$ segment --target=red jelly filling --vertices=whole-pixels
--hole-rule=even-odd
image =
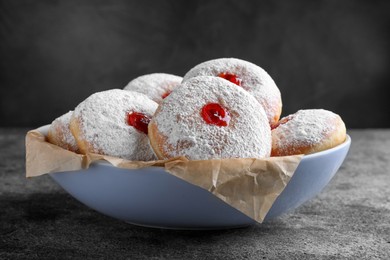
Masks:
[[[127,116],[127,123],[131,126],[132,126],[138,130],[146,134],[148,134],[148,125],[151,119],[150,116],[146,115],[142,113],[136,112],[130,112]]]
[[[164,99],[171,94],[171,91],[169,91],[165,92],[162,96],[161,95],[162,99]]]
[[[271,125],[271,130],[275,129],[281,125],[286,123],[292,118],[288,118],[286,117],[280,120],[274,124]]]
[[[202,107],[201,114],[202,118],[206,121],[206,123],[215,125],[220,126],[227,126],[229,123],[230,119],[230,115],[228,111],[217,103],[209,103]]]
[[[218,74],[218,76],[227,80],[239,86],[241,86],[242,79],[233,74],[229,73],[223,73],[225,72]]]

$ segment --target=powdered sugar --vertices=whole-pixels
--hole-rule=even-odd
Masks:
[[[116,89],[113,89],[93,94],[77,106],[73,114],[73,118],[79,120],[80,126],[82,132],[79,138],[88,142],[94,147],[94,152],[98,152],[107,155],[114,156],[131,160],[151,160],[156,158],[150,146],[148,136],[132,127],[127,124],[126,120],[128,112],[139,112],[152,116],[157,108],[157,104],[146,96],[140,93]]]
[[[78,147],[75,139],[70,130],[69,126],[71,117],[74,111],[70,111],[65,114],[57,118],[51,123],[49,131],[50,141],[63,148],[68,149],[72,151],[77,151]]]
[[[193,77],[200,76],[217,76],[221,73],[229,72],[237,76],[241,79],[241,87],[243,88],[253,95],[256,99],[263,107],[266,113],[270,123],[275,123],[280,117],[282,104],[280,91],[273,80],[265,70],[254,64],[243,60],[232,58],[222,58],[204,62],[194,67],[184,76],[183,81],[184,82]]]
[[[160,104],[163,99],[162,96],[166,94],[171,92],[177,85],[181,83],[182,77],[174,75],[163,73],[152,73],[154,74],[149,74],[138,77],[130,81],[124,89],[125,90],[135,91],[147,95],[151,99]]]
[[[286,121],[285,123],[281,123],[278,127],[272,130],[273,144],[274,149],[278,149],[283,154],[295,154],[294,149],[303,149],[300,147],[310,147],[319,144],[333,132],[337,131],[338,124],[335,123],[341,118],[337,114],[323,109],[310,109],[306,110],[301,110],[280,120],[281,122]]]
[[[221,78],[206,76],[190,78],[173,91],[161,104],[152,121],[157,127],[158,132],[166,141],[163,148],[168,157],[185,156],[190,159],[237,158],[260,158],[269,156],[271,148],[271,133],[267,118],[261,105],[247,92],[233,84]],[[201,108],[208,103],[218,103],[230,113],[231,118],[228,127],[207,124],[201,116]]]

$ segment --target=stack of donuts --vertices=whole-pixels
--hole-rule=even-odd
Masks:
[[[132,80],[122,89],[113,89],[95,93],[83,101],[73,110],[55,119],[50,126],[48,134],[48,141],[65,149],[81,154],[94,153],[117,157],[130,160],[145,161],[160,159],[168,159],[180,156],[184,156],[191,160],[201,160],[231,158],[264,158],[272,156],[283,156],[314,153],[328,149],[343,143],[346,137],[346,126],[338,114],[322,109],[314,109],[300,110],[293,114],[281,118],[282,108],[281,94],[274,81],[267,72],[260,67],[250,62],[234,58],[222,58],[203,62],[190,69],[183,77],[161,73],[144,75]]]

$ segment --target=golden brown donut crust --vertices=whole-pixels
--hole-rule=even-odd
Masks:
[[[326,150],[334,147],[343,143],[346,139],[346,129],[345,125],[343,121],[339,115],[334,114],[334,116],[327,119],[326,124],[333,126],[331,131],[323,131],[320,141],[316,142],[301,142],[294,140],[287,141],[287,139],[283,139],[282,135],[276,129],[272,130],[272,147],[271,156],[284,156],[302,154],[311,154]],[[285,119],[290,117],[281,118],[281,122]],[[293,118],[287,121],[293,121]],[[294,128],[289,130],[294,131]]]

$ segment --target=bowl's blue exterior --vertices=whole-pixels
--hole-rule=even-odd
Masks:
[[[134,170],[121,169],[104,162],[92,164],[89,169],[73,172],[51,173],[52,178],[77,200],[103,214],[131,223],[145,226],[180,229],[214,229],[244,226],[255,223],[255,221],[225,203],[207,191],[169,174],[160,167],[152,167]],[[331,179],[341,165],[348,152],[351,141],[349,135],[345,143],[329,150],[304,157],[286,188],[277,199],[267,215],[266,220],[274,218],[288,211],[297,207],[306,201],[312,198],[322,190]]]
[[[342,144],[334,148],[321,152],[304,156],[290,181],[284,190],[276,200],[264,220],[269,220],[297,207],[316,196],[329,182],[341,166],[349,150],[351,142],[351,138],[347,135],[347,140]]]

